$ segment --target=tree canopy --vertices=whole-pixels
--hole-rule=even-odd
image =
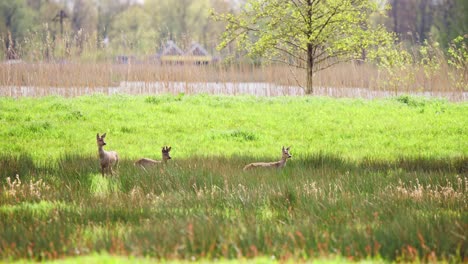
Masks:
[[[215,17],[219,20],[227,22],[227,26],[221,43],[218,47],[223,48],[235,40],[240,48],[245,49],[252,56],[261,56],[307,70],[307,78],[306,93],[313,93],[312,75],[337,63],[354,59],[366,59],[368,53],[374,56],[378,49],[373,49],[378,45],[391,43],[394,38],[383,26],[373,24],[369,16],[380,9],[375,2],[366,0],[249,0],[239,14],[220,14]]]
[[[86,46],[98,48],[95,52],[101,52],[105,46],[111,48],[106,50],[112,53],[102,55],[108,57],[124,50],[139,55],[154,53],[158,47],[169,39],[174,39],[183,49],[193,41],[201,43],[210,53],[214,53],[227,22],[228,26],[222,47],[235,40],[254,57],[267,57],[316,72],[337,62],[350,59],[367,59],[375,57],[377,44],[390,37],[383,28],[395,33],[398,38],[412,45],[423,44],[425,39],[436,41],[447,51],[451,40],[458,36],[467,34],[468,5],[466,0],[326,0],[239,0],[235,1],[217,0],[64,0],[9,0],[0,2],[0,57],[9,59],[23,57],[25,50],[36,51],[39,44],[46,46],[41,49],[45,54],[30,56],[42,59],[85,54],[80,52],[64,52],[65,49],[75,48],[80,50],[84,47],[81,40],[94,42]],[[222,23],[214,23],[209,15],[210,8],[223,15]],[[376,3],[387,3],[391,8],[384,8]],[[56,19],[62,13],[66,15],[63,19]],[[31,40],[43,42],[32,45]],[[225,56],[233,50],[222,51]],[[102,45],[104,39],[108,45]]]

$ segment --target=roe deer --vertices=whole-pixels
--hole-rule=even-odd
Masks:
[[[165,146],[166,147],[162,147],[162,161],[149,159],[147,158],[142,158],[136,161],[134,164],[136,166],[138,165],[144,168],[145,167],[147,167],[163,163],[165,164],[167,161],[167,160],[171,159],[169,152],[171,151],[171,147]]]
[[[283,145],[282,150],[282,157],[280,161],[274,162],[261,162],[251,163],[247,165],[242,169],[245,171],[253,168],[260,167],[265,167],[278,168],[282,168],[286,165],[287,159],[292,157],[292,156],[289,152],[290,147],[288,147],[285,149]]]
[[[105,136],[106,138],[106,133],[105,133],[101,136],[100,137],[98,132],[96,137],[97,141],[101,170],[103,178],[104,176],[105,169],[109,169],[111,176],[114,173],[112,168],[113,166],[118,164],[118,154],[114,151],[106,151],[102,148],[107,144],[104,141]]]

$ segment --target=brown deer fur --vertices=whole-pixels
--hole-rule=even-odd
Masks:
[[[106,144],[104,140],[105,136],[106,138],[106,133],[105,133],[101,136],[99,136],[99,132],[96,137],[100,162],[102,176],[104,177],[105,172],[106,168],[110,173],[112,175],[114,174],[113,167],[113,166],[118,164],[118,160],[119,160],[117,152],[113,151],[105,151],[103,148]]]
[[[285,149],[283,145],[282,150],[282,157],[280,161],[274,162],[261,162],[251,163],[247,165],[243,168],[244,171],[255,168],[260,167],[280,168],[282,168],[286,165],[287,159],[291,158],[292,156],[289,152],[290,147],[289,147]]]
[[[167,161],[167,160],[171,159],[170,155],[171,147],[166,146],[164,147],[163,147],[161,152],[162,154],[162,161],[160,160],[154,160],[147,158],[142,158],[138,160],[134,163],[135,166],[148,167],[164,163],[164,165]]]

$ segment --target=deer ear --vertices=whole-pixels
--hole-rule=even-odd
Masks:
[[[282,149],[284,152],[285,149],[283,145]]]
[[[167,149],[168,153],[170,151],[172,147],[168,147]]]
[[[106,137],[106,133],[104,133],[104,135],[103,133],[101,137],[104,138]]]
[[[291,149],[290,148],[290,146],[285,149],[287,150]]]
[[[99,139],[99,134],[98,132],[96,138]]]

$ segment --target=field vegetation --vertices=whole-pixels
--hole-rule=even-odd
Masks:
[[[419,0],[385,1],[389,6],[377,5],[375,1],[356,0],[298,1],[153,0],[137,1],[89,0],[42,1],[10,0],[0,2],[0,172],[0,262],[53,261],[95,263],[168,261],[177,263],[215,261],[226,262],[250,261],[263,263],[308,261],[431,262],[468,262],[468,104],[467,0],[427,1]],[[119,152],[120,160],[114,176],[101,177],[95,134],[107,133],[105,149]],[[247,163],[280,160],[282,146],[290,146],[292,156],[284,169],[241,170]],[[161,146],[172,146],[169,163],[146,170],[133,165],[138,158],[161,159]],[[167,52],[174,42],[180,48]],[[268,93],[255,93],[264,88]]]
[[[208,66],[186,65],[161,65],[145,62],[125,65],[105,62],[95,63],[85,63],[81,62],[61,64],[60,63],[34,63],[0,64],[0,96],[18,97],[23,96],[42,96],[55,95],[70,97],[96,93],[113,94],[114,92],[138,95],[145,94],[162,94],[169,93],[175,95],[182,92],[188,95],[195,94],[215,94],[236,95],[241,94],[262,95],[263,87],[269,87],[270,95],[299,95],[304,94],[305,73],[300,70],[277,64],[258,66],[246,64],[232,65],[217,64]],[[314,76],[314,95],[344,98],[349,97],[370,99],[411,94],[444,98],[454,102],[466,101],[468,94],[464,85],[467,81],[468,75],[456,82],[453,78],[457,72],[446,65],[441,67],[438,71],[427,75],[424,67],[416,65],[406,65],[398,69],[382,69],[370,64],[344,63],[325,70]],[[247,89],[239,89],[239,87],[250,87]]]
[[[443,260],[453,262],[467,261],[468,251],[466,244],[468,216],[467,192],[468,184],[468,108],[466,104],[406,96],[375,100],[337,99],[314,97],[285,97],[265,98],[244,96],[236,97],[179,94],[158,96],[94,95],[71,98],[56,97],[0,99],[0,153],[0,259],[8,261],[21,259],[48,260],[99,253],[171,260],[205,260],[261,257],[266,260],[305,260],[338,256],[349,260],[420,261]],[[117,176],[100,176],[95,133],[107,132],[105,149],[117,151],[121,157]],[[291,147],[292,157],[283,170],[258,170],[243,172],[242,167],[252,161],[279,161],[282,145]],[[145,171],[132,165],[138,157],[160,158],[163,145],[172,145],[172,159],[167,165]]]

